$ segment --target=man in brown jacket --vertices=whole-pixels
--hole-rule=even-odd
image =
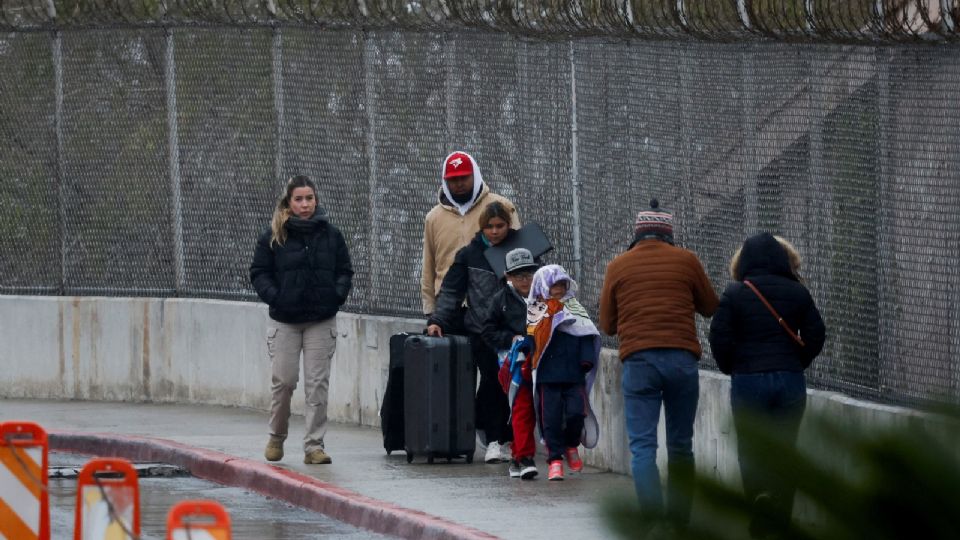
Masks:
[[[498,200],[508,209],[512,218],[510,226],[515,229],[519,228],[520,222],[514,205],[507,199],[492,192],[484,182],[479,167],[472,156],[462,151],[450,153],[444,160],[443,177],[438,193],[438,202],[426,216],[424,225],[423,256],[421,283],[421,295],[423,314],[428,315],[433,313],[437,296],[444,277],[454,260],[456,253],[470,242],[479,230],[478,218],[484,206]]]
[[[691,501],[688,490],[694,474],[692,443],[693,427],[699,396],[698,360],[702,352],[695,325],[695,312],[709,317],[717,310],[719,300],[698,258],[691,252],[673,245],[672,215],[660,208],[655,198],[649,211],[640,211],[636,220],[634,240],[629,250],[617,257],[608,265],[600,300],[600,328],[606,334],[620,337],[619,355],[623,364],[622,377],[626,425],[632,457],[632,472],[641,509],[646,515],[656,518],[663,515],[664,505],[659,472],[656,461],[657,434],[661,405],[665,410],[668,459],[668,472],[666,517],[677,527],[685,527],[689,520]]]

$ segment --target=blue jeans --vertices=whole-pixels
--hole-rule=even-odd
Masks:
[[[761,422],[758,426],[782,444],[795,446],[799,427],[805,410],[806,398],[805,378],[802,372],[784,371],[758,372],[760,373],[733,374],[731,381],[731,405],[738,437],[738,455],[744,492],[749,501],[755,501],[758,495],[765,493],[771,496],[776,519],[786,523],[790,519],[796,487],[789,477],[778,475],[776,470],[764,470],[757,466],[758,461],[770,461],[762,459],[765,452],[769,452],[762,441],[757,441],[743,435],[746,423]]]
[[[694,458],[692,450],[693,425],[699,398],[698,360],[691,352],[681,349],[647,349],[632,354],[623,361],[622,385],[624,394],[626,426],[632,457],[631,466],[637,493],[643,514],[659,517],[663,515],[664,505],[659,472],[656,461],[657,431],[662,404],[665,414],[668,461],[667,503],[666,516],[682,525],[689,521],[694,472]]]

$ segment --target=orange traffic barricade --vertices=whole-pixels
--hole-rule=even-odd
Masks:
[[[48,453],[48,440],[46,432],[38,424],[30,422],[9,421],[0,423],[0,538],[24,540],[49,540]]]
[[[167,519],[167,540],[231,540],[231,526],[229,514],[222,505],[214,501],[200,500],[188,500],[177,503],[170,509]]]
[[[137,472],[129,461],[122,459],[104,458],[90,460],[83,468],[78,479],[74,540],[124,540],[140,537],[140,521],[139,490]]]

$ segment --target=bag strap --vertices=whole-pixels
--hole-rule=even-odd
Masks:
[[[796,343],[803,347],[805,344],[799,335],[791,329],[789,325],[785,321],[767,300],[755,285],[748,280],[744,280],[743,283],[751,289],[775,318],[776,318],[778,322]]]

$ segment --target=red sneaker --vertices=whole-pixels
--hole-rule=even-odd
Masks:
[[[560,459],[549,463],[548,476],[548,480],[553,481],[562,481],[564,478],[563,463]]]
[[[577,473],[581,472],[583,468],[583,462],[578,452],[577,448],[572,447],[565,450],[565,457],[568,465],[571,471]]]

